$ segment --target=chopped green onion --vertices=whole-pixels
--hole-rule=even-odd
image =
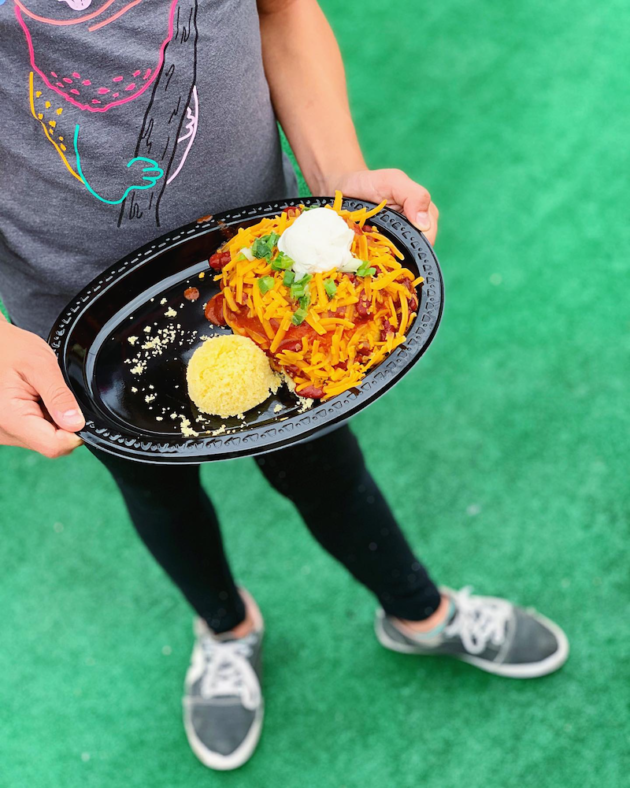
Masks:
[[[299,299],[300,308],[307,309],[310,304],[311,299],[309,293],[307,293]]]
[[[279,251],[275,259],[272,261],[271,266],[272,270],[278,271],[281,270],[288,270],[293,266],[294,262],[292,259],[282,252]]]
[[[255,239],[250,250],[255,258],[261,259],[265,258],[269,260],[280,236],[275,233],[271,233],[271,234]]]
[[[291,270],[286,270],[284,274],[283,280],[283,284],[288,287],[294,282],[295,276],[294,272]]]
[[[263,295],[273,288],[274,284],[274,278],[270,276],[265,276],[257,280],[259,289]]]
[[[303,276],[300,280],[294,282],[291,286],[290,290],[290,294],[292,298],[297,299],[309,294],[310,290],[308,284],[312,278],[312,276],[307,274]]]
[[[356,274],[358,277],[372,276],[376,273],[376,269],[374,267],[370,267],[368,261],[362,261],[360,267],[357,269]]]
[[[301,325],[304,321],[307,315],[307,309],[301,307],[293,314],[292,321],[294,325]]]
[[[327,280],[324,284],[324,288],[330,300],[334,297],[337,291],[337,286],[333,279]]]
[[[253,243],[251,249],[252,253],[256,258],[260,259],[266,256],[269,252],[269,248],[265,242],[264,238],[257,238]]]

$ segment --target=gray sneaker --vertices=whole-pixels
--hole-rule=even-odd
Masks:
[[[412,632],[380,609],[376,613],[375,630],[380,643],[387,648],[404,653],[426,655],[448,655],[469,663],[487,672],[514,678],[534,678],[553,672],[563,665],[569,655],[569,645],[565,634],[558,626],[532,609],[524,610],[501,598],[471,595],[471,587],[457,591],[442,587],[441,592],[451,598],[451,608],[446,623],[425,635]]]
[[[258,612],[259,619],[253,632],[241,639],[214,635],[200,618],[195,621],[196,642],[192,654],[191,663],[186,676],[183,702],[184,724],[190,746],[200,761],[210,768],[218,770],[231,770],[240,767],[252,756],[261,735],[264,710],[260,681],[261,675],[261,651],[264,628],[262,618]]]

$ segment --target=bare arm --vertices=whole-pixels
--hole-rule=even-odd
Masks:
[[[276,114],[287,136],[311,191],[316,194],[329,194],[339,188],[344,194],[378,202],[385,198],[393,208],[401,211],[433,241],[437,230],[438,211],[431,201],[428,191],[399,170],[368,170],[361,151],[349,108],[343,62],[334,34],[316,0],[258,0],[264,65]]]

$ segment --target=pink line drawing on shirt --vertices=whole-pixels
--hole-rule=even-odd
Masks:
[[[22,15],[22,5],[19,0],[15,0],[15,14],[26,38],[31,66],[33,70],[39,75],[47,86],[79,109],[95,113],[103,113],[115,106],[119,106],[132,101],[146,91],[149,86],[153,83],[160,72],[164,62],[164,55],[166,47],[173,37],[174,19],[178,0],[172,0],[168,18],[167,36],[161,44],[159,50],[158,62],[151,75],[137,91],[130,95],[100,106],[95,106],[83,103],[72,97],[68,91],[63,90],[50,82],[47,76],[40,70],[35,61],[35,53],[30,32]]]
[[[111,16],[87,28],[91,32],[95,31],[105,26],[114,21],[118,18],[124,14],[133,7],[144,0],[133,0]]]
[[[177,168],[173,174],[167,180],[167,185],[171,183],[177,176],[183,167],[185,162],[194,142],[198,128],[199,114],[199,107],[197,89],[194,85],[192,92],[192,97],[194,104],[194,108],[187,106],[186,117],[186,134],[178,138],[177,143],[179,144],[188,139],[188,143]]]
[[[28,16],[37,21],[57,26],[69,26],[79,24],[85,21],[89,21],[102,13],[117,0],[108,0],[97,10],[81,17],[65,20],[58,20],[45,17],[36,14],[31,11],[18,0],[15,0],[16,5]]]

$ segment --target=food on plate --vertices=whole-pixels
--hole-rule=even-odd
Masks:
[[[268,358],[258,345],[246,337],[234,334],[214,337],[206,340],[194,353],[187,367],[187,379],[189,396],[199,409],[205,413],[225,417],[236,416],[254,407],[262,402],[272,393],[276,392],[281,382],[281,378],[272,371]]]
[[[315,399],[328,399],[360,384],[366,374],[404,341],[418,310],[419,300],[417,288],[423,281],[400,263],[405,257],[388,238],[366,222],[384,207],[385,202],[371,210],[365,208],[352,212],[342,209],[342,195],[337,191],[333,206],[309,208],[294,205],[273,218],[265,218],[251,227],[242,227],[208,261],[222,290],[205,305],[206,319],[217,325],[227,325],[238,335],[249,338],[270,358],[273,368],[291,378],[298,396]]]

